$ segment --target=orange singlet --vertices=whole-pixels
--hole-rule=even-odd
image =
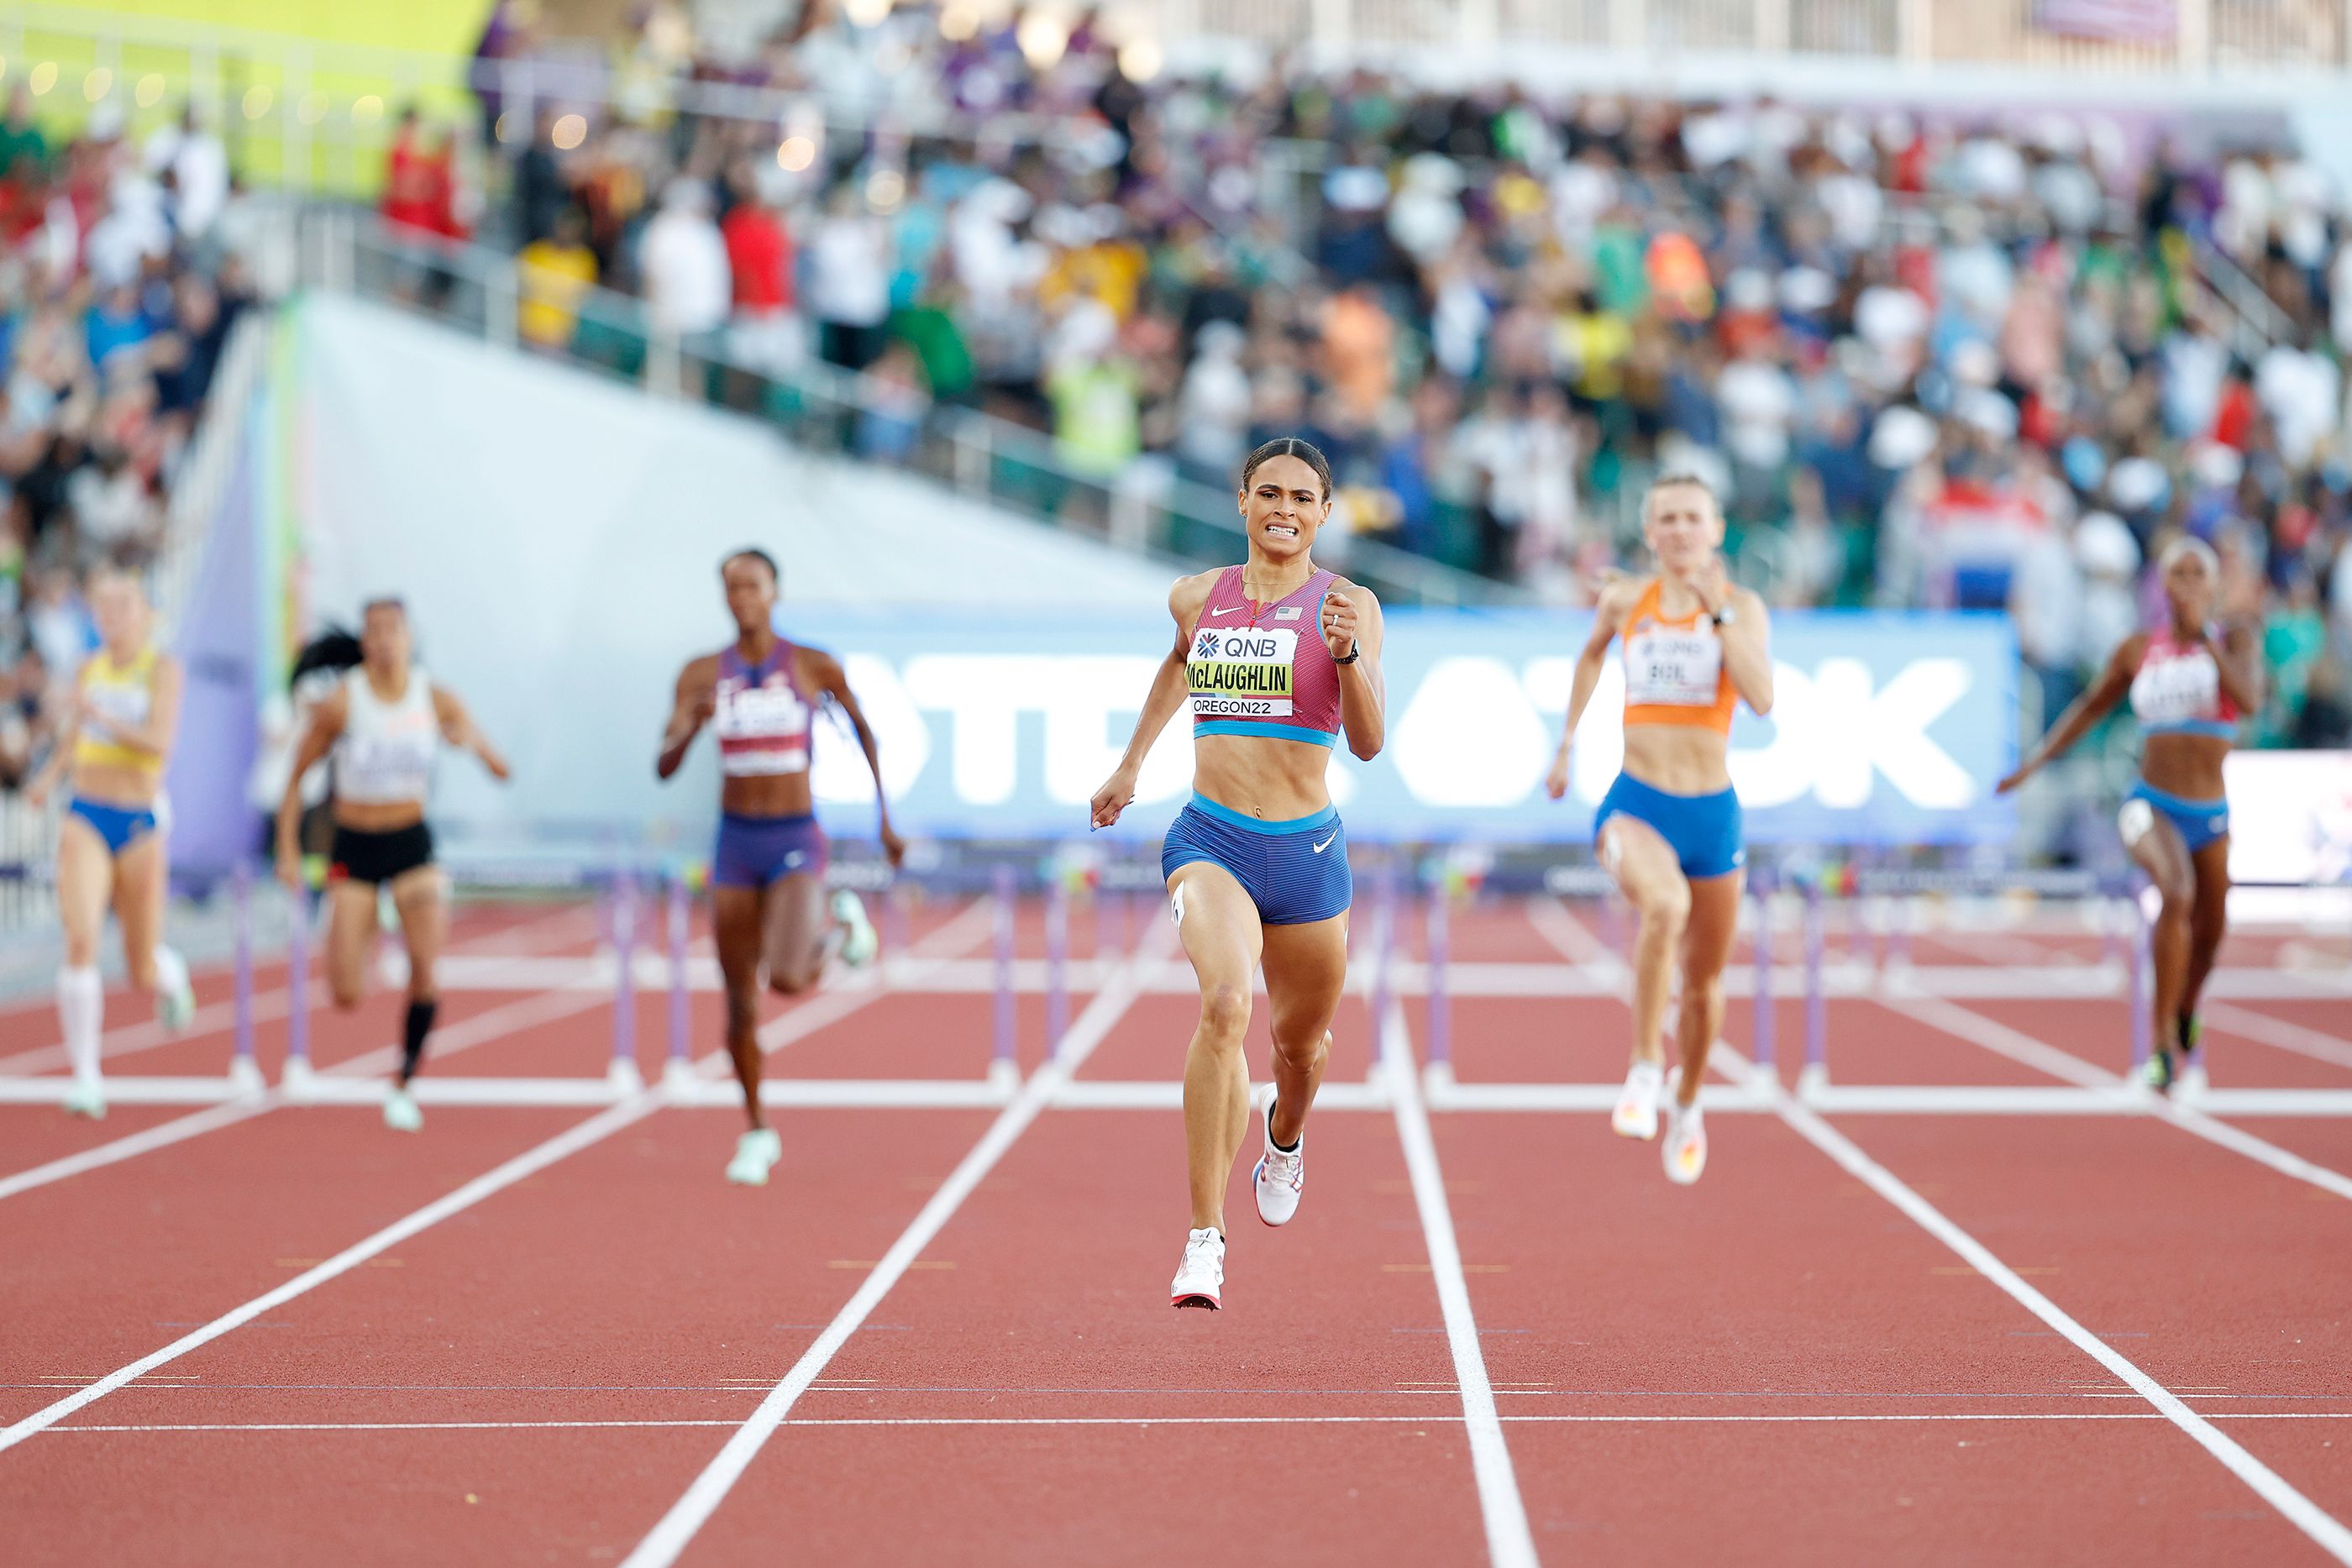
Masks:
[[[1728,736],[1737,694],[1723,660],[1720,633],[1701,610],[1682,620],[1668,620],[1660,614],[1660,583],[1654,579],[1645,589],[1621,627],[1625,678],[1624,726],[1664,725],[1706,727]]]

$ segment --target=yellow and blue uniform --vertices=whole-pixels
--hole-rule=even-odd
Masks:
[[[158,818],[152,801],[162,782],[165,758],[154,752],[127,745],[112,737],[113,730],[142,728],[152,716],[160,653],[151,644],[127,661],[119,663],[103,648],[85,664],[79,679],[82,704],[88,714],[104,722],[95,727],[85,717],[76,740],[72,761],[78,779],[88,769],[103,768],[138,775],[147,782],[151,804],[132,806],[89,800],[78,794],[68,802],[68,812],[85,821],[99,834],[111,854],[118,854],[158,828]]]

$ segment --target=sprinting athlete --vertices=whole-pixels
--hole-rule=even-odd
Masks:
[[[119,921],[131,982],[153,997],[159,1020],[174,1031],[186,1028],[194,1006],[186,964],[162,941],[169,865],[161,786],[176,735],[184,681],[180,663],[152,643],[152,610],[140,582],[117,569],[94,571],[86,587],[102,646],[81,668],[52,757],[26,789],[30,803],[42,807],[60,777],[69,773],[71,793],[59,831],[56,865],[57,894],[67,952],[58,980],[58,1007],[73,1082],[63,1105],[69,1113],[101,1119],[106,1111],[100,1058],[104,1003],[98,954],[109,904]]]
[[[2226,931],[2230,823],[2223,769],[2242,716],[2262,706],[2259,648],[2254,632],[2242,623],[2214,624],[2221,574],[2217,555],[2201,540],[2184,536],[2165,548],[2158,563],[2170,615],[2165,627],[2136,633],[2118,645],[2097,678],[1997,789],[2006,794],[2071,747],[2126,697],[2145,736],[2140,771],[2117,816],[2126,851],[2151,879],[2162,900],[2153,934],[2153,1040],[2147,1081],[2158,1090],[2195,1093],[2204,1087],[2205,1071],[2196,1055],[2201,1030],[2196,1009]]]
[[[1622,637],[1625,686],[1623,768],[1595,811],[1598,858],[1638,914],[1638,930],[1633,970],[1633,1064],[1611,1123],[1619,1134],[1646,1140],[1657,1134],[1659,1104],[1667,1082],[1663,1032],[1673,968],[1679,958],[1683,983],[1677,1033],[1679,1079],[1667,1109],[1664,1172],[1675,1184],[1694,1184],[1706,1168],[1706,1140],[1697,1096],[1724,1010],[1722,971],[1733,942],[1745,865],[1741,812],[1727,769],[1727,738],[1737,700],[1767,714],[1773,694],[1767,612],[1758,594],[1730,585],[1720,552],[1725,523],[1715,497],[1703,480],[1679,476],[1660,479],[1643,497],[1643,537],[1660,569],[1652,579],[1613,579],[1601,593],[1592,631],[1577,662],[1563,737],[1546,787],[1554,800],[1567,793],[1571,738],[1601,675],[1610,643]]]
[[[1265,1108],[1264,1148],[1252,1179],[1260,1219],[1277,1227],[1294,1216],[1304,1190],[1303,1130],[1328,1059],[1331,1022],[1343,988],[1352,881],[1343,831],[1326,784],[1330,750],[1343,732],[1358,758],[1373,758],[1384,744],[1381,610],[1371,592],[1314,565],[1310,548],[1329,510],[1332,483],[1326,458],[1306,441],[1283,437],[1258,447],[1244,464],[1237,498],[1247,533],[1246,563],[1177,580],[1168,603],[1177,630],[1118,768],[1091,800],[1093,827],[1112,825],[1133,799],[1141,766],[1159,733],[1189,699],[1194,726],[1194,794],[1167,831],[1160,858],[1175,923],[1200,983],[1201,1014],[1186,1055],[1183,1092],[1192,1219],[1171,1299],[1174,1306],[1221,1309],[1225,1247],[1223,1193],[1250,1118],[1251,1082],[1244,1045],[1252,1007],[1252,973],[1263,963],[1271,1014],[1274,1091]]]
[[[823,702],[836,705],[851,724],[877,783],[879,841],[893,868],[902,863],[905,845],[891,825],[875,738],[837,659],[824,652],[786,642],[772,628],[780,585],[778,565],[763,549],[745,549],[724,558],[719,574],[737,636],[725,650],[691,660],[680,673],[656,762],[657,778],[669,779],[707,723],[716,727],[720,755],[722,814],[711,869],[714,935],[728,998],[727,1040],[751,1122],[725,1171],[729,1181],[762,1186],[782,1153],[780,1137],[768,1124],[760,1095],[763,1051],[757,1036],[757,998],[763,963],[770,989],[789,996],[814,987],[832,956],[856,967],[871,961],[878,942],[859,898],[845,887],[824,899],[827,841],[814,816],[810,775],[814,708]]]
[[[386,597],[365,605],[361,639],[362,660],[317,707],[294,758],[277,815],[276,854],[279,877],[293,890],[304,885],[299,831],[304,775],[320,759],[331,758],[332,835],[328,873],[330,919],[325,965],[335,1006],[348,1011],[361,1004],[368,940],[379,929],[379,889],[390,891],[409,959],[401,1062],[384,1103],[383,1121],[395,1131],[417,1131],[423,1119],[411,1090],[437,1014],[436,961],[446,944],[448,920],[446,880],[436,862],[426,809],[435,762],[443,743],[471,752],[496,780],[506,781],[510,769],[454,693],[435,684],[414,661],[411,622],[403,601]]]

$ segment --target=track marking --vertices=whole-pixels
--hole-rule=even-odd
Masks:
[[[0,1430],[0,1452],[4,1452],[86,1406],[364,1263],[410,1238],[646,1117],[666,1103],[658,1088],[643,1091],[513,1158],[357,1243],[286,1283],[228,1312],[190,1333]],[[869,989],[852,994],[846,1005],[805,1024],[803,1033],[888,993]],[[697,1063],[697,1071],[709,1072],[727,1061],[726,1051],[711,1051]],[[815,1009],[803,1006],[776,1023],[802,1019]]]
[[[1524,907],[1529,922],[1543,939],[1571,962],[1589,968],[1612,985],[1622,984],[1630,973],[1622,958],[1605,943],[1592,934],[1559,897],[1548,895],[1527,900]]]
[[[1946,1001],[1913,1001],[1898,1004],[1885,1004],[1942,1030],[2019,1061],[2049,1061],[2042,1070],[2087,1086],[2116,1091],[2129,1088],[2126,1081],[2084,1060],[2000,1023]],[[2352,1177],[2311,1161],[2190,1106],[2151,1093],[2145,1096],[2144,1113],[2286,1176],[2347,1199],[2352,1199]]]
[[[2352,1068],[2352,1042],[2293,1022],[2225,1002],[2202,1003],[2202,1017],[2218,1030],[2272,1047],[2338,1066]]]
[[[436,1030],[430,1039],[425,1066],[512,1033],[572,1016],[609,1002],[610,998],[560,992],[542,992],[527,995]],[[388,1071],[401,1061],[402,1049],[387,1044],[318,1070],[318,1076],[366,1078]]]
[[[1463,1416],[1444,1412],[1433,1415],[1013,1417],[813,1417],[787,1419],[780,1425],[798,1430],[824,1427],[933,1427],[1384,1425],[1426,1426],[1457,1424]],[[257,1423],[59,1425],[49,1428],[49,1436],[80,1433],[124,1434],[320,1432],[496,1431],[608,1429],[724,1428],[740,1425],[730,1418],[677,1418],[343,1423]],[[1499,1417],[1505,1424],[1688,1425],[1951,1423],[2099,1423],[2162,1421],[2163,1414],[2148,1411],[2061,1413],[1864,1413],[1850,1415],[1511,1415]],[[2231,1421],[2352,1421],[2352,1411],[2224,1414],[2208,1418]]]
[[[1034,1073],[885,1254],[845,1304],[624,1563],[623,1568],[667,1568],[683,1552],[811,1385],[937,1237],[963,1202],[1046,1107],[1060,1083],[1072,1077],[1140,993],[1139,965],[1158,953],[1171,927],[1155,927],[1137,962],[1127,967],[1096,995],[1065,1037],[1055,1057]]]
[[[1456,1377],[1491,1563],[1499,1568],[1532,1568],[1539,1562],[1487,1375],[1462,1260],[1402,1008],[1393,1001],[1380,1026],[1380,1059],[1388,1079],[1396,1124],[1423,1229]]]
[[[647,1091],[583,1122],[384,1228],[276,1289],[250,1300],[194,1331],[0,1431],[2,1453],[115,1390],[343,1274],[444,1219],[467,1209],[502,1190],[643,1119],[662,1104],[657,1093]]]
[[[2111,1373],[2198,1443],[2265,1501],[2341,1563],[2352,1564],[2352,1532],[2172,1392],[2079,1323],[1969,1234],[1801,1103],[1783,1096],[1775,1106],[1781,1120],[1850,1174],[1865,1184],[2050,1327]],[[1757,1070],[1719,1040],[1715,1047],[1751,1074]]]
[[[0,1179],[0,1199],[142,1155],[253,1117],[275,1108],[283,1099],[274,1091],[214,1106]]]
[[[198,1040],[231,1029],[236,1019],[234,1000],[207,1004],[195,1009],[184,1030],[175,1034],[153,1019],[125,1025],[103,1033],[100,1040],[101,1064],[166,1045]],[[62,1042],[55,1042],[0,1058],[0,1074],[42,1073],[68,1065]],[[281,987],[256,993],[252,999],[256,1023],[284,1018],[288,1009],[289,991]]]

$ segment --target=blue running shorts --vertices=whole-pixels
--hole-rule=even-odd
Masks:
[[[1680,795],[1659,789],[1620,772],[1596,810],[1593,831],[1597,841],[1602,827],[1612,816],[1621,813],[1653,827],[1674,851],[1684,875],[1694,880],[1727,875],[1745,865],[1741,811],[1735,791],[1729,788],[1705,795]]]
[[[1230,871],[1252,899],[1265,925],[1295,925],[1325,920],[1349,910],[1352,901],[1352,881],[1343,829],[1334,806],[1303,818],[1271,822],[1252,818],[1195,794],[1171,825],[1164,840],[1161,861],[1163,878],[1193,861],[1208,861]]]
[[[2132,826],[2133,802],[2144,802],[2154,813],[2170,821],[2179,834],[2187,851],[2193,855],[2230,832],[2230,814],[2226,798],[2205,800],[2190,800],[2154,789],[2142,780],[2136,780],[2119,817],[2127,844],[2138,838]]]

